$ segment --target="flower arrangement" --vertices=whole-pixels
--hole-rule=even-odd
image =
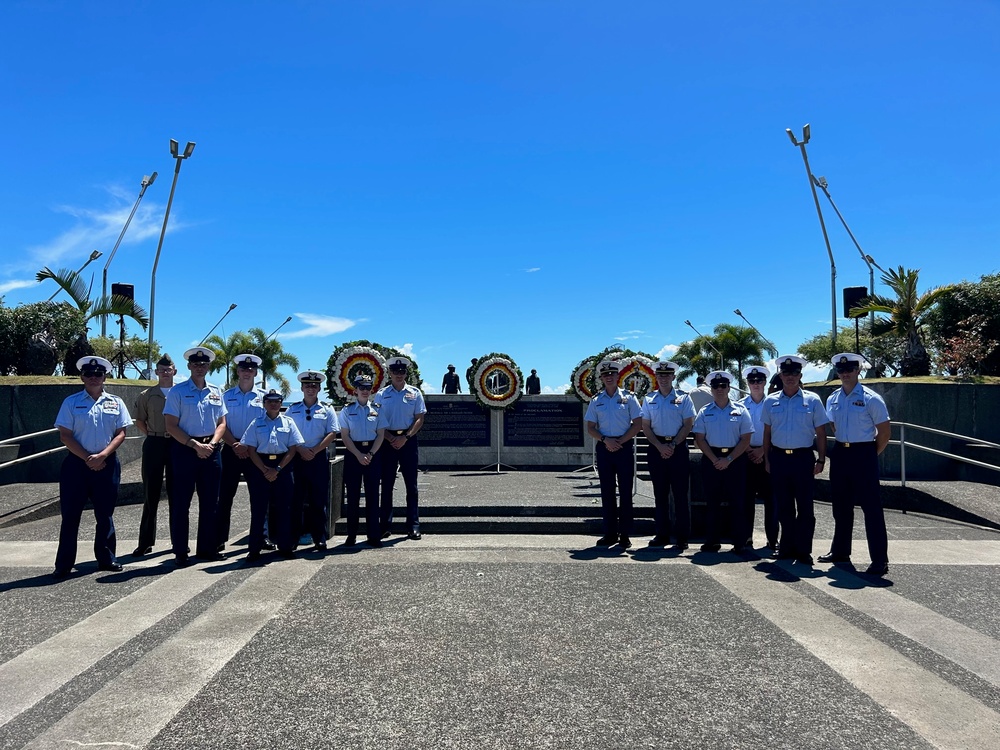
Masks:
[[[571,387],[573,392],[582,402],[586,403],[590,401],[595,395],[590,386],[591,375],[596,363],[592,356],[581,361],[574,370],[571,376]]]
[[[575,389],[579,398],[588,401],[603,388],[597,372],[597,366],[601,361],[609,359],[618,361],[621,367],[618,379],[618,386],[633,391],[640,400],[648,393],[656,388],[655,369],[655,360],[648,354],[614,346],[609,346],[589,360],[582,361],[577,371],[588,361],[593,362],[590,372],[585,375],[585,384],[592,394],[585,399],[581,397],[581,389]],[[574,385],[575,381],[576,372],[574,372]]]
[[[477,400],[483,406],[496,409],[508,409],[520,398],[524,379],[521,370],[508,355],[494,352],[479,358],[472,379],[471,389]]]
[[[389,384],[387,360],[393,356],[407,356],[396,349],[365,340],[359,340],[344,343],[335,349],[328,360],[327,367],[327,392],[336,405],[342,406],[354,400],[354,378],[360,374],[366,374],[372,378],[374,391]],[[422,382],[415,361],[408,374],[407,382],[419,388]]]

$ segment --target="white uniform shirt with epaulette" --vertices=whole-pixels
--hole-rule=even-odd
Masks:
[[[817,435],[816,429],[830,422],[822,401],[816,394],[800,388],[795,395],[788,397],[783,390],[765,397],[761,421],[771,428],[770,443],[778,448],[787,449],[812,448]]]
[[[660,437],[670,438],[676,435],[682,429],[684,421],[689,418],[693,419],[696,415],[693,403],[688,395],[674,388],[666,395],[657,390],[646,395],[642,407],[642,418],[649,420],[653,433]]]
[[[375,406],[378,413],[377,429],[400,430],[406,430],[414,423],[416,415],[426,413],[426,408],[423,396],[419,389],[409,384],[404,385],[403,389],[398,391],[390,384],[379,391],[374,398]]]
[[[71,431],[75,440],[91,455],[98,453],[108,447],[117,431],[134,424],[123,400],[117,396],[103,391],[96,400],[83,390],[64,399],[59,410],[54,425]]]
[[[198,389],[190,379],[173,386],[167,396],[163,414],[178,417],[178,427],[192,437],[203,437],[213,435],[219,420],[228,413],[223,398],[222,390],[217,386],[206,382],[205,388]]]
[[[709,446],[720,448],[733,448],[739,443],[743,435],[753,432],[754,428],[749,411],[741,404],[730,401],[723,407],[719,407],[714,401],[699,411],[694,424],[693,432],[697,434],[703,434]]]
[[[249,426],[241,438],[240,442],[247,446],[255,448],[260,454],[280,454],[286,452],[290,447],[303,444],[304,440],[295,422],[286,416],[280,414],[273,420],[266,415],[255,419]]]
[[[227,426],[233,435],[239,440],[251,422],[266,413],[263,402],[264,390],[257,388],[252,388],[244,393],[237,385],[226,390],[223,396],[227,411]]]
[[[377,436],[377,424],[379,413],[370,400],[366,405],[355,402],[344,407],[341,411],[339,417],[342,433],[347,435],[353,442],[370,442],[375,440]]]
[[[746,408],[751,416],[754,431],[751,440],[751,447],[761,447],[763,444],[763,429],[762,416],[764,403],[766,396],[762,398],[758,404],[754,402],[752,396],[749,395],[737,402]]]
[[[615,393],[609,396],[606,390],[602,389],[600,393],[591,400],[585,414],[585,421],[595,423],[600,434],[607,437],[620,437],[628,431],[635,419],[642,416],[642,409],[634,393],[618,388]]]
[[[835,429],[835,437],[838,442],[867,442],[876,440],[876,425],[884,423],[890,420],[885,402],[879,394],[859,382],[849,394],[845,394],[842,387],[835,390],[828,398],[826,404],[826,412]]]
[[[285,415],[293,420],[298,428],[308,448],[315,448],[329,433],[337,433],[341,430],[336,411],[331,405],[318,401],[313,406],[307,406],[301,401],[293,404],[286,409]]]

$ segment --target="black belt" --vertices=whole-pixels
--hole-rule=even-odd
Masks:
[[[809,447],[797,448],[789,449],[781,448],[776,446],[772,446],[772,450],[774,450],[781,454],[790,455],[802,452],[809,452],[811,455],[813,452],[813,448]]]
[[[190,440],[191,439],[199,443],[206,444],[210,443],[214,440],[214,435],[209,435],[207,436],[190,436]]]
[[[718,454],[725,455],[735,450],[735,446],[733,447],[721,447],[709,446],[712,452]]]
[[[391,435],[396,436],[405,436],[408,428],[400,430],[387,430]]]
[[[835,445],[839,448],[858,448],[870,446],[875,446],[875,441],[853,442],[841,442],[837,441]]]
[[[664,436],[656,435],[654,432],[654,436],[665,443],[669,442],[673,440],[675,436]]]
[[[148,437],[152,437],[163,438],[169,436],[165,433],[153,432],[147,432],[146,435]]]
[[[266,454],[258,453],[258,455],[262,461],[267,462],[272,462],[279,463],[286,454],[285,452],[277,454]]]
[[[372,446],[375,441],[355,441],[355,446],[358,447],[358,446],[366,448]]]

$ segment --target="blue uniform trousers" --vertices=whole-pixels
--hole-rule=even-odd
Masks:
[[[296,542],[300,538],[303,528],[311,535],[314,545],[327,541],[328,508],[330,496],[330,468],[328,451],[325,449],[308,462],[296,454],[292,464],[294,483],[293,505],[291,510],[292,528],[291,532]]]
[[[633,520],[634,440],[629,439],[618,451],[610,452],[601,441],[596,444],[596,465],[601,490],[604,536],[620,535],[631,536]]]
[[[248,552],[261,552],[265,541],[265,519],[270,519],[270,533],[279,550],[284,553],[294,552],[297,541],[292,532],[292,510],[293,496],[295,492],[293,474],[286,468],[280,471],[275,481],[269,482],[259,470],[251,462],[251,473],[249,479],[251,518],[248,546]],[[280,463],[283,453],[271,459],[262,454],[261,458],[267,467],[275,467]]]
[[[706,529],[706,544],[721,544],[721,504],[724,499],[728,503],[730,534],[733,545],[739,547],[744,546],[747,538],[745,504],[746,464],[748,460],[745,453],[732,461],[725,470],[717,470],[709,459],[703,455],[701,465],[704,491],[707,508]],[[722,457],[720,448],[712,448],[718,457]]]
[[[866,536],[870,558],[874,564],[888,563],[887,546],[888,542],[880,491],[878,457],[874,441],[866,443],[851,443],[849,448],[839,443],[835,444],[831,456],[830,478],[835,529],[830,552],[834,555],[849,557],[851,553],[855,505],[860,506],[864,515]]]
[[[141,472],[144,490],[144,501],[139,530],[138,548],[154,547],[156,540],[157,518],[158,506],[161,496],[165,475],[168,504],[169,508],[173,490],[173,477],[170,444],[175,441],[170,437],[147,435],[142,443]]]
[[[249,457],[241,460],[230,446],[224,445],[221,452],[221,471],[219,491],[219,499],[216,517],[216,546],[225,544],[230,536],[232,507],[241,479],[246,480],[249,488],[250,476],[257,471]],[[265,535],[267,530],[265,524]]]
[[[690,476],[689,451],[686,444],[675,446],[673,454],[669,459],[665,459],[653,445],[647,447],[647,462],[653,488],[655,507],[654,515],[656,535],[669,537],[671,530],[669,495],[672,490],[674,509],[674,531],[678,543],[686,543],[690,533],[689,480]]]
[[[85,461],[71,454],[64,459],[60,472],[60,510],[62,518],[55,566],[56,570],[68,572],[76,562],[78,532],[84,508],[88,500],[92,503],[96,524],[94,547],[95,559],[99,565],[106,566],[116,562],[116,534],[113,521],[113,514],[117,501],[120,478],[120,465],[116,454],[107,460],[103,469],[95,472],[88,468]]]
[[[366,507],[366,536],[371,542],[380,538],[380,505],[381,449],[368,466],[362,466],[354,455],[349,452],[345,454],[344,476],[345,486],[345,511],[347,522],[347,535],[352,536],[357,534],[359,522],[361,489],[363,484]],[[360,449],[368,448],[373,441],[361,441],[354,444]],[[387,515],[391,513],[391,498],[388,507],[382,508],[382,512]]]
[[[814,475],[815,457],[812,448],[793,449],[791,453],[779,448],[772,447],[769,458],[773,494],[779,515],[780,527],[779,555],[783,557],[800,557],[811,555],[815,525],[814,506],[815,479]]]
[[[221,452],[217,450],[208,458],[200,459],[194,450],[176,441],[171,444],[174,478],[174,494],[170,510],[170,527],[173,554],[181,559],[187,556],[190,525],[190,505],[196,489],[198,496],[198,518],[196,554],[205,557],[216,555],[216,519],[221,471]]]
[[[406,492],[406,531],[419,533],[418,489],[417,485],[418,467],[418,445],[416,439],[408,439],[402,448],[398,450],[392,447],[387,441],[383,442],[379,452],[381,459],[381,501],[380,528],[383,533],[390,531],[393,519],[393,491],[397,469],[401,470]]]
[[[756,504],[760,499],[764,512],[764,523],[766,540],[768,544],[777,544],[779,529],[779,520],[772,489],[771,479],[763,460],[758,464],[753,463],[748,457],[746,462],[747,470],[746,486],[747,544],[752,546]]]

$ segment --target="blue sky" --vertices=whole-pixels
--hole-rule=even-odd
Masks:
[[[109,282],[134,283],[138,302],[148,307],[151,269],[173,170],[168,139],[198,143],[182,169],[156,279],[155,337],[175,356],[204,336],[232,302],[238,305],[218,331],[225,334],[255,326],[271,331],[292,314],[279,338],[305,367],[323,368],[337,344],[361,337],[413,353],[432,393],[450,361],[464,371],[470,358],[495,350],[509,353],[525,372],[537,367],[545,390],[562,392],[577,361],[615,343],[656,355],[694,336],[685,319],[705,333],[740,310],[785,353],[830,326],[830,269],[801,158],[783,130],[812,123],[809,156],[862,245],[883,266],[919,267],[924,288],[978,277],[998,270],[999,2],[813,2],[421,2],[5,3],[0,40],[0,144],[0,290],[7,306],[46,299],[55,286],[32,281],[41,266],[78,268],[96,248],[95,285],[146,173],[158,171],[109,271]],[[823,198],[838,274],[838,313],[841,287],[867,285],[868,270]]]

